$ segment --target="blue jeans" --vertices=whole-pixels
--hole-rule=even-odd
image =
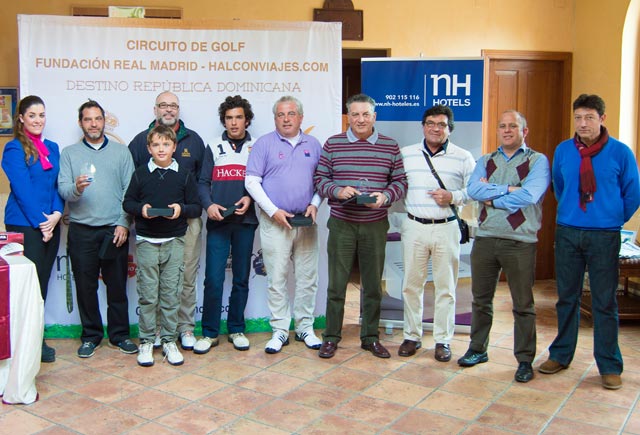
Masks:
[[[590,289],[591,294],[594,330],[594,355],[600,374],[620,374],[623,370],[623,362],[618,343],[618,309],[616,295],[619,276],[619,263],[620,235],[618,231],[589,231],[558,225],[556,229],[555,242],[555,260],[558,300],[556,307],[558,322],[558,334],[549,349],[551,359],[563,365],[569,365],[573,359],[578,337],[580,305],[585,268],[589,271]]]
[[[237,223],[229,223],[207,231],[206,261],[202,323],[203,336],[214,338],[219,335],[224,284],[228,257],[231,249],[232,255],[231,263],[233,276],[227,321],[227,328],[229,333],[245,332],[245,322],[244,313],[247,302],[249,290],[248,284],[250,271],[254,237],[257,225]]]

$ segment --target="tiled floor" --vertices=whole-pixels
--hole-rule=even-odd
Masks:
[[[241,434],[427,434],[640,434],[640,324],[628,323],[621,326],[620,342],[625,360],[624,385],[620,391],[603,390],[592,356],[592,328],[584,322],[575,360],[569,369],[555,375],[539,375],[526,385],[512,381],[516,365],[512,352],[512,319],[510,299],[506,286],[501,285],[495,301],[496,313],[491,338],[488,363],[462,370],[455,361],[468,347],[468,334],[457,334],[452,345],[454,359],[448,363],[435,362],[430,335],[424,338],[425,347],[412,358],[399,358],[396,352],[402,338],[401,330],[381,337],[392,353],[392,359],[380,360],[359,349],[358,296],[355,285],[350,287],[344,339],[335,358],[323,360],[295,340],[279,354],[269,355],[262,351],[270,333],[250,334],[252,348],[246,352],[234,351],[224,336],[220,346],[203,356],[185,352],[185,365],[176,368],[163,362],[157,350],[155,367],[138,368],[134,357],[107,347],[101,347],[91,359],[83,360],[76,357],[77,340],[51,340],[59,355],[55,364],[43,364],[37,380],[41,400],[29,406],[0,406],[0,433],[5,434],[195,434],[218,433]],[[546,359],[546,348],[555,335],[554,282],[541,281],[536,286],[539,355],[536,365]]]

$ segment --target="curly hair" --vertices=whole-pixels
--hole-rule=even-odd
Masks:
[[[24,131],[24,124],[20,117],[20,116],[24,116],[29,108],[35,105],[44,105],[43,101],[39,96],[32,95],[25,97],[19,102],[14,119],[14,139],[17,139],[21,144],[25,153],[25,161],[27,164],[34,163],[38,160],[38,152],[34,144],[26,135]]]
[[[225,126],[225,116],[227,111],[236,108],[242,108],[244,112],[245,119],[247,123],[247,127],[249,127],[254,116],[251,105],[248,100],[244,99],[239,94],[234,96],[227,96],[224,102],[221,103],[218,109],[219,116],[221,124]]]

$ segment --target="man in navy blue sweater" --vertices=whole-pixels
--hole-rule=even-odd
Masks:
[[[197,341],[194,347],[194,354],[205,354],[213,347],[218,345],[221,319],[223,291],[227,265],[230,252],[233,277],[227,312],[228,341],[232,343],[236,350],[249,350],[250,342],[244,334],[246,325],[244,315],[249,293],[249,278],[255,231],[258,225],[254,203],[244,187],[246,164],[254,141],[247,130],[254,116],[250,103],[239,95],[227,97],[218,108],[219,119],[225,129],[221,136],[210,140],[205,151],[205,157],[198,186],[201,204],[208,216],[207,225],[206,260],[202,321],[203,337]]]

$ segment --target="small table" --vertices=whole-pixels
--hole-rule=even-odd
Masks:
[[[0,393],[4,404],[30,404],[37,400],[37,393],[35,379],[40,369],[41,350],[44,324],[44,302],[41,296],[37,272],[34,264],[27,258],[23,256],[5,256],[5,261],[9,264],[10,294],[10,324],[11,358],[4,360],[0,360]]]
[[[640,277],[640,258],[628,258],[626,259],[620,259],[619,266],[619,275],[624,281],[623,289],[617,291],[618,315],[619,319],[624,320],[635,320],[640,319],[640,296],[629,293],[629,278],[634,277]],[[582,314],[591,320],[592,315],[591,296],[589,291],[583,291],[580,309]]]

